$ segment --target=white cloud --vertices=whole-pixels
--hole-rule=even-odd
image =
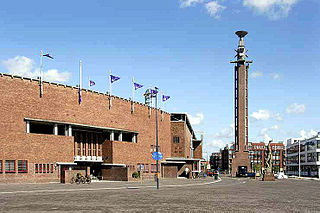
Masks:
[[[276,20],[285,17],[287,17],[294,4],[295,4],[299,1],[297,0],[243,0],[243,5],[252,9],[256,12],[256,13],[265,15],[272,20]]]
[[[204,1],[202,0],[180,0],[180,7],[185,8],[183,7],[188,7],[193,6],[199,3],[201,3]]]
[[[219,139],[224,139],[233,138],[234,136],[234,124],[231,124],[229,127],[225,128],[224,128],[219,132],[214,135],[214,138]]]
[[[303,129],[301,130],[300,131],[300,136],[303,138],[310,138],[318,134],[317,133],[316,131],[312,129],[308,131],[306,131]]]
[[[44,75],[44,79],[48,81],[55,81],[64,82],[71,78],[71,73],[67,72],[60,72],[56,69],[51,69],[47,71]]]
[[[282,115],[279,113],[272,113],[272,112],[268,110],[261,109],[257,111],[252,113],[250,116],[250,117],[252,120],[253,121],[260,121],[258,120],[265,121],[270,119],[274,119],[278,121],[282,121],[283,119]]]
[[[221,5],[216,1],[213,1],[209,2],[205,4],[205,8],[206,8],[210,16],[216,19],[220,18],[221,14],[222,11],[226,9],[226,7]]]
[[[254,72],[253,71],[250,75],[250,78],[254,79],[260,77],[264,76],[263,75],[263,73],[258,71]]]
[[[279,80],[281,77],[281,75],[277,73],[271,73],[270,76],[273,80]]]
[[[260,134],[261,135],[263,136],[264,135],[270,131],[275,131],[279,130],[279,126],[278,125],[274,125],[274,126],[267,128],[265,128],[261,129]]]
[[[189,114],[187,114],[191,124],[193,125],[197,125],[201,124],[204,118],[204,117],[203,113],[197,113],[196,116],[193,116]]]
[[[274,115],[273,113],[273,118],[279,121],[282,121],[283,120],[283,116],[279,113],[275,113]]]
[[[300,114],[304,113],[306,109],[306,105],[304,104],[300,104],[294,103],[290,105],[286,108],[286,112],[289,114]]]
[[[214,140],[207,142],[205,146],[205,150],[210,151],[208,152],[218,151],[219,149],[223,149],[227,143],[227,142],[224,141],[220,139],[214,139]]]
[[[34,67],[34,61],[31,59],[27,57],[23,56],[16,56],[16,57],[3,61],[2,63],[6,68],[9,72],[11,74],[17,75],[25,77],[36,78],[39,76],[39,68]],[[44,72],[44,80],[52,81],[65,82],[69,80],[71,76],[71,73],[67,72],[60,72],[56,69],[51,69],[46,72]]]
[[[268,142],[272,140],[272,139],[268,134],[264,134],[264,142]]]
[[[2,63],[6,68],[9,72],[11,74],[17,75],[21,76],[34,78],[38,74],[33,72],[32,71],[34,63],[33,60],[24,56],[17,56],[13,58],[7,60]]]
[[[271,117],[271,112],[268,110],[258,110],[257,112],[253,112],[251,115],[251,117],[255,120],[269,120]]]

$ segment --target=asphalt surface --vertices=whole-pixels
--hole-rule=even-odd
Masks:
[[[295,180],[291,179],[283,180],[278,180],[274,182],[264,182],[256,180],[223,178],[220,182],[216,182],[212,178],[204,180],[200,179],[195,180],[177,179],[161,180],[159,191],[155,187],[155,182],[149,181],[141,182],[102,182],[83,185],[59,184],[55,183],[49,184],[0,184],[0,212],[118,212],[240,212],[320,212],[320,181],[310,180]]]

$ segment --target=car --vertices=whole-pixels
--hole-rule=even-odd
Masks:
[[[207,171],[207,175],[209,176],[213,176],[214,174],[214,170],[211,169]]]
[[[285,172],[280,172],[277,174],[275,174],[275,177],[278,179],[288,179],[288,176],[283,173]]]

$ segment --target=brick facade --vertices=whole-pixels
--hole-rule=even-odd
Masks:
[[[0,182],[36,182],[59,181],[61,173],[62,166],[56,166],[60,162],[67,162],[74,163],[74,158],[77,152],[77,145],[74,141],[74,136],[54,135],[27,133],[27,129],[26,118],[39,119],[46,121],[58,122],[62,122],[73,125],[78,124],[98,127],[119,129],[137,133],[137,143],[120,141],[103,141],[102,148],[103,156],[108,156],[108,158],[103,159],[103,163],[122,164],[136,168],[137,164],[141,163],[150,165],[155,163],[151,156],[150,147],[155,144],[155,109],[151,108],[151,116],[149,116],[149,107],[139,103],[135,103],[135,111],[131,114],[131,101],[117,97],[113,97],[111,110],[109,109],[108,100],[109,96],[105,94],[84,90],[82,92],[82,103],[78,104],[78,88],[45,82],[44,85],[44,94],[42,98],[39,97],[39,82],[36,80],[21,78],[0,74],[0,99],[1,103],[0,114],[0,159],[2,162],[3,170],[0,174]],[[171,157],[171,143],[170,114],[165,112],[159,111],[158,115],[159,127],[159,142],[160,150],[163,154],[164,158]],[[17,170],[12,173],[5,172],[5,164],[6,160],[15,160],[16,168],[18,168],[18,160],[27,160],[28,164],[28,169],[27,173],[18,173]],[[54,171],[46,173],[35,173],[35,164],[54,164]],[[81,152],[85,149],[89,149],[87,144],[85,148],[81,146]],[[153,173],[149,172],[152,177]]]

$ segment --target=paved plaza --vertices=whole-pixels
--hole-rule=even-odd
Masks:
[[[210,212],[214,211],[225,212],[235,211],[250,212],[320,212],[320,181],[312,180],[298,180],[294,179],[278,180],[275,182],[264,182],[256,180],[223,178],[218,182],[211,179],[201,179],[193,180],[181,179],[161,180],[160,190],[156,190],[154,181],[135,182],[98,182],[87,185],[77,185],[52,183],[48,184],[0,184],[0,212],[44,212],[48,211],[53,212],[62,212],[66,211],[75,212],[120,212],[124,211],[129,212]]]

